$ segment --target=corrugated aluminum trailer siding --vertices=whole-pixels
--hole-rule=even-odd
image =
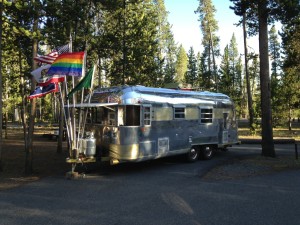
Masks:
[[[193,145],[220,144],[224,143],[224,132],[228,132],[228,136],[225,139],[226,142],[237,142],[237,134],[236,127],[232,126],[235,122],[233,104],[229,97],[223,94],[207,92],[192,92],[155,88],[149,88],[141,86],[135,86],[131,87],[119,87],[107,89],[100,89],[96,90],[92,98],[93,102],[117,101],[120,104],[146,104],[151,106],[152,114],[151,126],[99,126],[100,131],[96,132],[97,142],[101,147],[110,151],[110,157],[125,160],[137,160],[140,158],[153,158],[187,150]],[[211,123],[201,123],[200,114],[201,108],[212,109],[213,115]],[[174,119],[174,108],[179,107],[185,108],[184,118]],[[224,127],[224,113],[231,124],[226,130]]]

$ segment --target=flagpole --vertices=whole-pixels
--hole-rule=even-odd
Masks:
[[[76,117],[75,119],[76,115],[74,114],[76,114],[75,110],[76,100],[76,95],[75,97],[74,95],[73,100],[72,114],[71,117],[70,125],[71,127],[73,122],[73,126],[72,133],[73,133],[72,138],[73,138],[71,148],[71,152],[76,149]],[[72,40],[72,36],[70,33],[70,53],[74,52],[73,51]],[[75,84],[75,79],[73,75],[72,77],[72,88],[74,88]],[[69,110],[70,112],[70,109]]]
[[[76,111],[75,106],[77,102],[76,96],[74,96],[73,99],[72,113],[73,131],[73,144],[72,146],[74,150],[76,147],[77,140],[76,139]],[[74,85],[75,81],[74,76],[72,76],[72,88],[74,88]]]
[[[78,127],[77,141],[76,144],[77,148],[80,146],[78,146],[79,144],[79,139],[81,131],[82,114],[82,110],[80,106],[79,120]],[[87,52],[85,49],[84,54],[84,58],[82,72],[83,78],[86,74],[85,73],[86,62],[86,58]],[[83,103],[84,95],[84,89],[82,89],[81,98],[81,104]],[[82,136],[84,135],[82,132]],[[73,88],[74,90],[74,87]]]
[[[79,117],[78,128],[77,141],[78,139],[77,144],[77,148],[79,148],[79,140],[80,136],[82,138],[84,134],[85,133],[81,132],[82,115],[82,110],[80,106],[80,112]],[[83,102],[84,94],[84,90],[83,88],[81,95],[81,105]]]
[[[64,103],[62,93],[61,85],[59,82],[58,86],[59,84],[59,89],[61,101],[61,103],[63,107],[62,106],[63,110],[64,117],[66,124],[66,126],[68,138],[69,147],[70,145],[70,138],[69,140],[70,136],[70,132],[69,129],[67,125],[67,119],[66,114],[64,108]]]
[[[67,138],[69,138],[70,146],[69,153],[71,158],[72,154],[73,146],[73,128],[71,119],[70,108],[70,102],[68,98],[67,97],[67,102],[68,116],[66,119],[66,126],[67,126],[71,127],[69,129],[70,136]],[[67,78],[65,75],[65,87],[66,97],[68,94]]]
[[[93,70],[91,81],[91,86],[89,96],[88,103],[90,103],[92,94],[93,92],[93,83],[94,77],[96,66],[94,63]],[[84,132],[85,128],[86,121],[87,117],[88,109],[85,113],[83,123],[83,131],[81,132]]]

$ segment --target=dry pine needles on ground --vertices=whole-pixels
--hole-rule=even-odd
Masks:
[[[25,151],[23,133],[22,129],[9,129],[8,132],[7,139],[3,139],[2,150],[2,172],[0,172],[0,190],[18,186],[24,183],[34,181],[46,176],[51,176],[62,175],[70,170],[70,166],[65,161],[68,154],[66,144],[65,142],[63,148],[63,153],[57,153],[57,141],[48,139],[43,135],[52,131],[48,129],[40,129],[35,132],[33,146],[33,174],[29,176],[25,176],[24,172],[25,166]]]

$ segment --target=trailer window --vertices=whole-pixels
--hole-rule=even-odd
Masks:
[[[149,106],[144,106],[143,109],[144,109],[143,113],[144,117],[144,125],[151,125],[151,107]]]
[[[116,116],[115,112],[109,112],[108,117],[109,126],[110,125],[116,125]]]
[[[140,106],[128,105],[127,104],[126,109],[125,124],[123,125],[128,126],[140,126]]]
[[[85,110],[85,114],[87,110],[87,114],[86,113],[87,119],[86,122],[89,123],[93,123],[102,124],[104,122],[105,114],[104,110],[101,108],[89,108]]]
[[[94,116],[95,122],[95,123],[102,124],[104,124],[105,118],[107,114],[107,110],[104,110],[104,108],[94,108],[95,112],[95,118]]]
[[[86,114],[86,123],[88,124],[93,122],[92,117],[92,109],[88,108],[90,109],[86,108],[84,110],[84,114]]]
[[[185,117],[185,108],[183,107],[174,107],[174,119],[184,119]]]
[[[91,123],[107,125],[116,125],[117,119],[117,115],[115,109],[113,108],[98,107],[96,108],[92,108],[88,109],[87,116],[87,123]]]
[[[212,123],[213,115],[213,109],[211,108],[201,108],[200,111],[200,119],[201,123]]]

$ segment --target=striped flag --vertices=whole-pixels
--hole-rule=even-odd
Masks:
[[[83,52],[75,52],[71,53],[64,53],[58,56],[51,66],[47,73],[49,75],[57,75],[74,76],[78,76],[78,77],[82,76],[82,74],[84,63],[84,59],[85,53]]]
[[[51,83],[47,86],[43,86],[45,87],[39,86],[37,86],[35,90],[30,94],[31,95],[26,98],[31,99],[42,97],[48,94],[53,92],[57,92],[59,91],[58,86],[58,84],[56,83]]]
[[[39,62],[41,63],[52,64],[59,55],[63,53],[69,52],[69,44],[62,46],[55,49],[50,53],[48,54],[47,55],[34,57],[34,60]]]
[[[55,75],[53,76],[47,76],[43,78],[39,79],[38,84],[38,86],[47,86],[51,83],[55,83],[64,82],[65,80],[65,76],[59,75]]]

